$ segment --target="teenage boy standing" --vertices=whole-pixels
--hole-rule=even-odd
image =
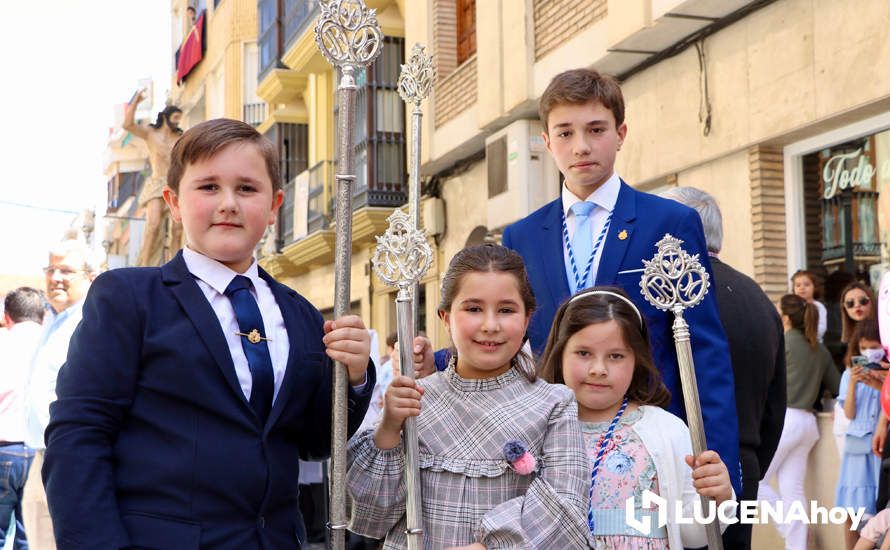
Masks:
[[[615,79],[586,68],[563,72],[554,78],[540,99],[540,116],[544,126],[543,140],[564,178],[561,197],[504,229],[503,244],[522,254],[539,305],[528,328],[532,349],[537,353],[543,350],[557,307],[576,291],[596,285],[616,285],[625,289],[643,313],[649,328],[654,358],[673,397],[669,411],[686,419],[672,330],[673,315],[653,307],[642,296],[639,285],[644,261],[656,253],[656,244],[667,232],[684,241],[683,247],[689,255],[698,254],[700,262],[711,273],[700,217],[694,210],[672,201],[633,189],[619,178],[613,164],[627,134],[622,92]],[[691,328],[693,354],[708,448],[717,451],[727,465],[736,494],[741,494],[737,423],[733,375],[727,343],[718,314],[714,294],[710,292],[700,304],[683,314]]]

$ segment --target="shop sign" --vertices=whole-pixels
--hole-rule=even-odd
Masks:
[[[867,156],[861,154],[862,147],[852,152],[833,156],[825,163],[822,176],[824,184],[824,193],[823,198],[827,200],[832,198],[844,190],[859,187],[871,188],[871,179],[876,175],[876,169],[868,160]],[[881,178],[890,178],[890,158],[883,163],[881,171]],[[847,169],[848,161],[852,159],[855,163],[855,168]]]
[[[862,147],[850,153],[842,154],[831,157],[825,164],[823,171],[823,180],[825,184],[824,199],[832,199],[839,191],[862,186],[868,187],[874,174],[874,169],[865,156],[861,155]],[[858,162],[851,171],[846,168],[847,160],[858,158]]]

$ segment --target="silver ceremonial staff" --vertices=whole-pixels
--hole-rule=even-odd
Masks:
[[[433,256],[424,231],[419,229],[419,223],[421,116],[420,103],[429,94],[435,75],[431,57],[425,55],[423,46],[415,43],[409,62],[401,66],[401,72],[398,83],[400,96],[407,103],[414,103],[408,214],[397,209],[388,218],[389,226],[383,236],[376,237],[378,243],[372,258],[375,273],[386,284],[399,287],[396,299],[397,333],[400,350],[400,370],[402,375],[414,379],[413,348],[416,320],[415,296],[418,283],[428,269]],[[423,549],[422,500],[419,470],[416,417],[406,419],[403,430],[403,446],[405,454],[406,512],[406,533],[409,550]]]
[[[697,306],[708,292],[709,275],[699,261],[698,254],[691,256],[681,248],[682,240],[667,234],[656,244],[657,252],[651,260],[644,260],[644,273],[640,282],[642,293],[647,301],[657,308],[674,313],[673,333],[686,412],[693,452],[695,457],[706,450],[706,442],[690,340],[690,328],[683,317],[684,310]],[[718,522],[715,518],[706,528],[709,550],[722,550],[723,546]],[[700,496],[703,510],[707,510],[710,497]]]
[[[429,94],[434,83],[436,74],[432,56],[426,55],[424,46],[416,42],[413,47],[407,64],[401,65],[401,70],[398,82],[398,91],[401,98],[406,104],[413,104],[412,117],[412,137],[409,170],[410,177],[408,203],[408,213],[415,228],[420,228],[420,197],[421,193],[420,182],[422,116],[421,103]],[[418,331],[416,312],[412,307],[412,326]],[[415,284],[413,292],[416,297],[419,291]]]
[[[382,46],[382,32],[376,20],[375,11],[367,8],[361,0],[327,0],[319,3],[321,14],[314,29],[317,46],[326,59],[341,73],[338,89],[338,105],[336,197],[335,286],[334,319],[348,314],[350,301],[351,249],[352,243],[352,198],[355,179],[353,145],[356,85],[355,80],[356,72],[370,65],[380,53]],[[337,362],[334,369],[333,390],[329,528],[331,536],[331,547],[336,550],[345,550],[347,521],[346,512],[346,490],[347,398],[348,373],[345,364]]]

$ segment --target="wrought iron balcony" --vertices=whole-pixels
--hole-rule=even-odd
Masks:
[[[291,179],[283,184],[284,198],[278,216],[278,242],[276,248],[280,249],[293,241],[294,235],[294,219],[295,197],[295,179]]]
[[[320,161],[309,169],[309,175],[307,217],[307,232],[311,234],[328,226],[330,222],[332,210],[332,205],[331,201],[333,185],[333,161]]]
[[[266,103],[262,102],[257,103],[252,103],[243,105],[243,121],[255,127],[259,126],[266,118]]]
[[[263,79],[270,69],[283,66],[280,60],[289,47],[305,32],[314,20],[318,10],[318,0],[258,0],[259,28],[259,80]]]
[[[318,8],[318,0],[284,0],[283,28],[284,44],[284,51],[287,51],[294,42],[308,27],[309,23],[315,20]]]

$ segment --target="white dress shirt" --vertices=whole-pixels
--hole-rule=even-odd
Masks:
[[[621,182],[618,174],[614,171],[610,178],[589,196],[585,199],[578,197],[563,184],[562,195],[563,210],[565,214],[566,223],[570,243],[574,237],[574,232],[576,224],[575,214],[571,209],[573,205],[584,200],[595,203],[597,207],[593,210],[590,216],[591,238],[593,243],[593,247],[603,228],[609,215],[614,209],[620,190]],[[593,286],[596,281],[596,277],[605,242],[605,240],[595,252],[589,278],[585,286]],[[568,251],[563,238],[564,261],[568,263]],[[570,288],[574,288],[574,281],[570,281]],[[579,270],[583,270],[583,266],[578,266]]]
[[[26,445],[35,449],[45,449],[44,433],[49,422],[49,405],[56,400],[56,382],[60,368],[66,361],[70,339],[82,318],[83,299],[58,314],[50,321],[45,324],[32,364],[26,395],[27,421]]]
[[[183,250],[183,258],[190,273],[196,277],[196,282],[209,302],[220,323],[232,359],[239,384],[246,398],[250,399],[252,384],[252,378],[247,359],[242,347],[241,336],[236,335],[240,328],[230,300],[224,293],[227,287],[238,273],[219,262],[186,247]],[[255,260],[243,275],[250,279],[253,285],[250,291],[256,300],[263,319],[265,331],[264,336],[270,339],[267,343],[271,357],[274,377],[273,403],[279,392],[287,365],[289,350],[289,338],[280,309],[266,281],[259,277],[257,264]]]
[[[26,437],[26,390],[34,355],[44,329],[38,322],[24,321],[15,324],[7,330],[0,329],[0,355],[3,359],[0,369],[0,441],[9,442],[24,442]]]

